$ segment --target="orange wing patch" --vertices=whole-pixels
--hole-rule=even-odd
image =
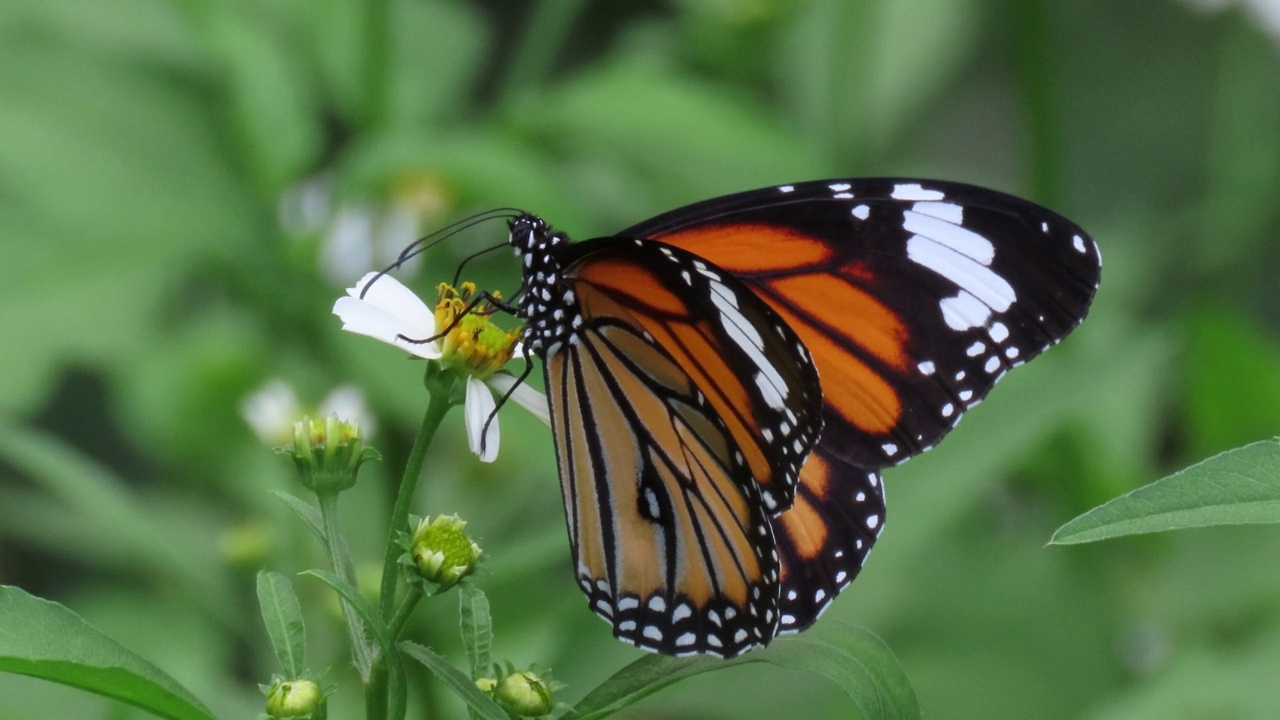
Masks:
[[[819,272],[794,275],[761,281],[778,294],[781,298],[765,297],[775,310],[788,307],[799,309],[811,317],[824,317],[826,308],[841,308],[839,324],[827,324],[822,327],[825,332],[862,348],[881,361],[900,371],[906,371],[909,361],[904,343],[909,337],[909,332],[899,316],[869,293],[840,276]]]
[[[777,518],[775,528],[779,526],[801,559],[810,560],[817,558],[827,545],[828,527],[819,507],[805,494],[798,494],[792,508]],[[808,459],[800,474],[800,481],[807,491],[819,498],[825,498],[829,485],[830,468],[820,456],[813,454]],[[789,565],[782,565],[782,581],[786,582]]]
[[[786,270],[799,266],[812,266],[827,263],[831,257],[830,249],[821,241],[787,228],[759,223],[741,223],[726,225],[709,225],[684,229],[660,236],[661,242],[682,248],[697,255],[713,258],[716,265],[732,273],[740,275]],[[787,252],[778,252],[779,243],[785,243]]]

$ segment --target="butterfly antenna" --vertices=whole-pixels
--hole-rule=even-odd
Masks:
[[[360,297],[363,298],[368,289],[377,279],[395,269],[401,267],[404,263],[457,234],[482,223],[497,219],[517,217],[524,212],[516,208],[504,207],[484,211],[454,222],[418,239],[401,251],[396,260],[377,274],[362,290]],[[500,245],[485,251],[491,251]]]

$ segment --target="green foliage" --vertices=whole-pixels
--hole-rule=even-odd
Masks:
[[[0,671],[24,674],[75,687],[140,707],[158,716],[175,720],[211,720],[214,716],[184,688],[161,670],[99,632],[61,605],[34,597],[17,588],[0,586],[0,657]]]
[[[407,656],[423,664],[453,692],[467,704],[468,708],[486,720],[508,720],[507,714],[490,698],[478,689],[474,681],[466,674],[460,671],[438,654],[426,647],[406,641],[399,646]]]
[[[408,239],[486,207],[523,206],[580,239],[608,232],[682,203],[759,185],[841,175],[926,175],[987,184],[1040,200],[1090,229],[1105,255],[1104,280],[1091,319],[1061,347],[1014,373],[934,452],[888,472],[889,522],[867,568],[815,627],[762,656],[836,643],[854,623],[886,639],[926,713],[958,718],[1180,717],[1272,714],[1280,616],[1279,535],[1271,525],[1209,529],[1045,550],[1042,541],[1067,518],[1120,497],[1064,527],[1055,542],[1181,525],[1270,520],[1267,453],[1280,429],[1280,252],[1280,65],[1275,34],[1243,8],[1212,14],[1193,2],[981,4],[972,0],[747,0],[617,3],[430,0],[116,0],[12,0],[0,4],[0,470],[0,582],[61,603],[180,682],[217,717],[249,717],[263,709],[253,678],[302,667],[299,628],[305,619],[307,663],[337,685],[330,717],[359,717],[363,709],[340,602],[326,583],[295,583],[300,616],[274,574],[263,604],[272,633],[254,611],[255,572],[325,567],[361,622],[390,634],[393,612],[372,605],[396,486],[426,405],[420,364],[338,331],[330,306],[355,276],[386,263]],[[463,515],[486,551],[486,572],[461,584],[461,621],[449,603],[423,603],[402,631],[449,667],[475,670],[502,658],[554,667],[565,703],[603,710],[596,684],[630,697],[610,675],[636,660],[584,606],[571,574],[549,431],[512,408],[502,412],[502,451],[493,466],[475,463],[456,419],[446,417],[402,512]],[[368,465],[335,514],[343,535],[333,539],[282,461],[249,432],[238,408],[249,392],[279,376],[310,406],[342,382],[361,387],[375,413],[382,463]],[[875,701],[816,675],[746,658],[643,698],[644,713],[718,718],[875,716]],[[7,673],[0,675],[2,717],[142,717],[143,711]],[[417,661],[399,678],[409,714],[451,718],[476,709]],[[481,226],[426,254],[412,282],[426,294],[468,255],[502,240],[502,228]],[[468,280],[511,294],[519,269],[498,253],[467,264]],[[860,693],[879,686],[874,644],[855,644]],[[97,683],[101,670],[73,670],[61,659],[46,666]],[[1241,448],[1152,484],[1153,480],[1233,447]],[[116,676],[125,684],[156,677],[137,669]],[[76,628],[60,607],[26,598]]]
[[[1280,441],[1269,439],[1222,453],[1095,508],[1059,528],[1051,541],[1056,544],[1076,544],[1135,534],[1221,525],[1271,523],[1280,523]]]
[[[564,720],[596,720],[606,717],[652,693],[691,676],[749,663],[763,662],[786,668],[805,670],[831,679],[847,693],[857,709],[857,717],[865,720],[919,718],[921,712],[905,674],[890,650],[879,638],[864,629],[842,624],[832,624],[831,631],[820,637],[804,635],[779,639],[763,650],[746,654],[728,661],[705,657],[677,658],[649,655],[628,665],[588,694]]]
[[[278,573],[262,571],[257,575],[257,592],[263,620],[271,643],[286,678],[292,680],[303,676],[303,672],[306,668],[306,632],[300,604],[289,579]]]

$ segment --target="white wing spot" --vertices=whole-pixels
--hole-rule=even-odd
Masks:
[[[832,191],[839,192],[843,192],[847,191],[851,188],[851,184],[847,183],[835,183],[828,186]]]
[[[870,214],[870,207],[864,203],[856,206],[851,210],[851,214],[861,220],[866,220]]]
[[[985,351],[986,347],[984,343],[980,341],[976,341],[966,349],[966,355],[969,357],[975,357],[981,354]]]
[[[977,259],[957,249],[958,242],[956,238],[950,238],[946,241],[917,234],[907,240],[907,251],[909,259],[947,279],[982,302],[986,306],[1001,312],[1007,311],[1016,299],[1016,293],[1008,282]],[[990,248],[990,243],[973,233],[969,233],[983,242]]]
[[[912,211],[933,217],[957,225],[963,224],[963,206],[954,203],[942,202],[917,202],[912,206]]]
[[[895,185],[891,195],[894,199],[903,200],[913,200],[918,201],[941,200],[946,196],[940,191],[924,189],[920,183],[903,183]]]
[[[794,186],[790,185],[784,185],[777,188],[780,192],[786,193],[794,192]]]
[[[965,389],[959,392],[958,396],[960,400],[967,403],[973,396],[973,391]]]
[[[879,523],[879,516],[875,514],[869,516],[866,520],[866,524],[867,528],[873,530],[878,527]]]
[[[989,319],[991,314],[990,308],[975,296],[962,288],[955,297],[943,297],[939,303],[944,320],[951,329],[958,331],[984,326]]]
[[[646,625],[642,633],[645,638],[656,641],[661,641],[663,636],[661,629],[653,625]]]
[[[942,417],[949,418],[953,415],[954,411],[954,405],[949,402],[942,407],[941,412]]]
[[[1042,221],[1041,225],[1041,229],[1043,233],[1048,233],[1050,229],[1047,221]]]
[[[1001,366],[1001,360],[996,356],[990,356],[984,364],[984,370],[989,374],[995,373]]]
[[[993,323],[988,330],[989,337],[996,343],[1003,343],[1009,336],[1009,332],[1007,327],[1002,323],[997,321]]]
[[[936,368],[932,361],[925,361],[918,364],[918,369],[923,375],[930,376],[935,372]]]
[[[893,443],[885,443],[882,445],[882,449],[885,454],[890,457],[894,456],[898,450],[898,446]]]
[[[1073,236],[1073,245],[1077,252],[1082,253],[1082,254],[1086,252],[1087,248],[1082,237],[1078,234]]]
[[[696,636],[691,632],[686,632],[678,637],[675,642],[676,645],[681,647],[693,645],[696,640]]]
[[[666,607],[665,601],[663,597],[655,595],[650,600],[648,604],[649,609],[655,612],[661,613],[665,611]]]
[[[1007,358],[1012,359],[1016,359],[1019,355],[1019,351],[1017,347],[1010,347],[1005,350],[1005,354]]]

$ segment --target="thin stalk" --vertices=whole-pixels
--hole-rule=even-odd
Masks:
[[[356,588],[357,579],[349,573],[350,565],[343,561],[343,550],[341,546],[337,518],[337,493],[317,493],[323,525],[325,548],[336,574]],[[368,682],[371,668],[375,662],[377,654],[366,639],[363,622],[354,609],[344,600],[339,600],[347,628],[354,663],[362,679]]]
[[[389,622],[394,620],[395,600],[399,569],[398,560],[402,550],[397,542],[397,533],[408,531],[408,517],[420,478],[427,450],[443,418],[454,404],[450,388],[429,380],[430,401],[406,465],[389,522],[379,600],[379,610],[382,617]],[[385,720],[388,712],[388,667],[386,658],[379,657],[373,663],[365,689],[366,720]],[[414,596],[412,588],[406,602]],[[398,635],[398,627],[393,636]]]
[[[415,441],[406,465],[390,520],[380,590],[380,612],[383,618],[389,621],[393,615],[398,574],[398,559],[402,550],[396,541],[398,533],[408,531],[408,516],[420,477],[427,449],[444,416],[453,405],[448,390],[431,392],[431,398],[423,419],[420,431]]]
[[[409,618],[419,602],[425,595],[424,591],[416,585],[411,585],[409,591],[389,623],[389,633],[393,639],[398,640]]]

